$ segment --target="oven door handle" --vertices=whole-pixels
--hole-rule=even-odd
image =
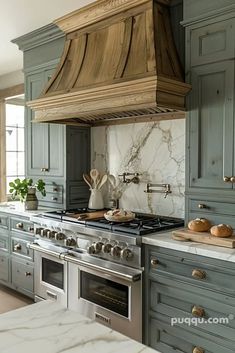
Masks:
[[[114,276],[118,278],[123,279],[129,282],[136,282],[140,280],[141,278],[142,271],[136,271],[136,273],[134,274],[129,274],[117,271],[117,270],[112,269],[108,268],[104,268],[103,266],[95,265],[97,264],[88,263],[88,262],[74,257],[70,255],[65,255],[64,258],[66,261],[71,262],[75,264],[80,265],[87,268],[98,271],[104,274],[108,274]]]
[[[39,245],[35,243],[28,243],[27,246],[28,248],[41,252],[41,253],[50,255],[56,258],[60,259],[62,258],[62,254],[55,251],[44,248],[43,248]]]

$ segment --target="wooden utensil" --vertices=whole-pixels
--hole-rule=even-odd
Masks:
[[[106,174],[104,174],[101,179],[98,183],[97,188],[100,189],[101,189],[101,188],[106,182],[108,178]]]
[[[99,176],[99,173],[97,169],[91,169],[90,174],[91,179],[93,180],[94,188],[97,188],[97,185],[98,181],[97,180]]]
[[[83,178],[84,180],[88,185],[92,190],[92,182],[90,178],[87,174],[83,174]]]
[[[108,179],[110,183],[115,190],[116,187],[116,179],[113,175],[109,175],[108,178]]]
[[[228,238],[221,238],[215,237],[209,233],[205,232],[196,232],[186,229],[182,229],[180,230],[176,230],[172,232],[172,238],[176,240],[183,241],[189,241],[208,244],[230,248],[235,248],[235,236],[233,235],[232,237]]]

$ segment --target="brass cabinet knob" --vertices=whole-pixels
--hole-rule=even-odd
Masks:
[[[193,269],[192,273],[192,277],[193,277],[197,279],[205,279],[206,277],[206,272],[202,270],[198,269]]]
[[[30,226],[28,228],[29,233],[30,232],[34,232],[34,227]]]
[[[192,315],[198,317],[203,317],[205,314],[205,312],[203,308],[202,307],[194,306],[193,305],[192,311]]]
[[[49,168],[44,168],[46,167],[42,168],[41,167],[41,172],[48,172],[49,170]]]
[[[18,251],[21,250],[21,244],[17,243],[19,244],[14,245],[14,251]]]
[[[207,205],[203,204],[198,204],[198,208],[201,209],[206,209],[209,207]]]
[[[23,227],[23,223],[19,222],[21,223],[17,223],[16,226],[17,229],[22,229]]]
[[[155,266],[160,263],[159,262],[157,259],[151,259],[151,265],[153,266]]]
[[[200,347],[195,347],[192,352],[193,353],[204,353],[204,349],[203,349]]]
[[[230,179],[231,184],[232,183],[235,183],[235,176],[232,176]]]
[[[226,176],[224,176],[223,179],[224,182],[230,182],[230,177]]]
[[[26,277],[31,276],[31,273],[26,271],[25,274]]]
[[[59,199],[56,197],[51,197],[52,202],[53,201],[57,201]]]

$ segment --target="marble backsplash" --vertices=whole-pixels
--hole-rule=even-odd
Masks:
[[[140,212],[153,213],[178,217],[184,217],[185,164],[185,119],[173,120],[150,123],[142,123],[123,125],[119,125],[104,127],[95,127],[91,129],[92,141],[91,157],[92,167],[97,168],[101,172],[108,172],[116,177],[120,182],[118,187],[122,193],[120,200],[120,207],[126,209]],[[170,183],[172,192],[165,198],[163,193],[158,193],[146,194],[144,191],[148,182],[153,183]],[[124,172],[137,172],[141,174],[139,184],[122,184],[121,179],[118,175]],[[103,190],[106,205],[108,206],[108,194],[111,190],[111,186],[107,186]]]

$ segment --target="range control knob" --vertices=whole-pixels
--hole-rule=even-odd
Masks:
[[[55,237],[55,234],[58,232],[51,230],[53,231],[49,230],[47,233],[47,238],[52,239],[56,238]]]
[[[65,245],[68,246],[76,246],[76,244],[77,244],[75,239],[71,237],[69,239],[68,237],[65,241]]]
[[[41,227],[36,227],[34,231],[34,234],[39,235],[41,235],[41,231],[44,229]]]
[[[100,242],[96,242],[94,245],[96,253],[102,252],[101,251],[104,244],[103,242],[99,241]]]
[[[61,232],[57,232],[55,235],[55,239],[58,240],[64,240],[66,238],[65,234]]]
[[[121,259],[123,259],[129,261],[133,259],[134,255],[132,251],[128,248],[125,248],[121,250]]]
[[[118,258],[120,258],[121,254],[121,252],[122,248],[118,245],[116,245],[112,247],[111,252],[111,256]]]
[[[95,245],[93,242],[93,244],[89,246],[87,250],[89,254],[95,254],[96,252]]]
[[[42,229],[41,231],[41,235],[42,237],[46,237],[48,232],[49,231],[51,230],[44,228],[46,229]]]
[[[108,254],[110,253],[113,246],[111,243],[105,243],[102,247],[102,252]]]

